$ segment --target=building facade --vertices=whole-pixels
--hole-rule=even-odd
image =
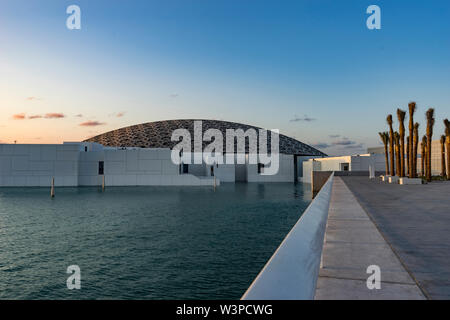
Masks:
[[[280,135],[279,169],[275,174],[266,175],[264,166],[260,163],[249,163],[248,147],[243,153],[236,153],[234,157],[241,154],[246,161],[230,164],[224,158],[228,156],[224,148],[223,162],[211,165],[204,161],[200,164],[183,163],[175,164],[172,160],[172,149],[176,142],[172,141],[171,136],[174,129],[181,128],[193,129],[193,120],[175,120],[145,124],[121,129],[98,136],[83,142],[68,142],[59,145],[5,144],[0,145],[0,187],[47,187],[53,183],[58,187],[91,186],[145,186],[156,185],[167,186],[176,185],[191,186],[218,185],[222,182],[296,182],[299,175],[298,165],[300,157],[323,156],[323,153],[294,139]],[[258,128],[234,123],[215,121],[207,121],[204,130],[217,126],[221,130]]]

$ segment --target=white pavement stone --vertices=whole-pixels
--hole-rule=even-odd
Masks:
[[[340,177],[335,177],[334,181],[322,255],[322,263],[316,289],[315,299],[425,299],[424,295],[404,268],[395,254]],[[367,279],[371,274],[366,274],[367,266],[376,265],[380,267],[381,273],[381,289],[368,289],[366,283]]]

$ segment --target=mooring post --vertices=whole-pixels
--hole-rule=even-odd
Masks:
[[[55,185],[54,181],[54,177],[52,177],[51,186],[51,198],[54,198],[55,196],[55,188],[54,183]]]
[[[105,177],[103,174],[102,179],[102,191],[106,190],[105,189]]]

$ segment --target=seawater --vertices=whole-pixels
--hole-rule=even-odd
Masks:
[[[97,188],[56,188],[56,198],[50,199],[50,190],[46,188],[0,188],[0,299],[239,299],[276,249],[310,202],[311,191],[308,185],[287,183],[257,184],[223,184],[215,190],[209,187],[110,187],[103,192]],[[69,290],[66,285],[67,269],[71,265],[79,265],[81,272],[81,290]]]

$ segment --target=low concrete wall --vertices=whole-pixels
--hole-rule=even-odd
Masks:
[[[294,300],[313,299],[315,292],[318,277],[325,230],[331,195],[333,176],[332,174],[317,196],[305,211],[259,274],[243,296],[242,299],[247,300]]]
[[[313,194],[313,197],[319,192],[325,183],[326,183],[333,171],[312,171],[311,176],[311,186]]]
[[[365,176],[369,177],[369,171],[367,170],[363,171],[335,171],[335,176]],[[375,174],[375,176],[385,175],[385,171],[376,171]]]

